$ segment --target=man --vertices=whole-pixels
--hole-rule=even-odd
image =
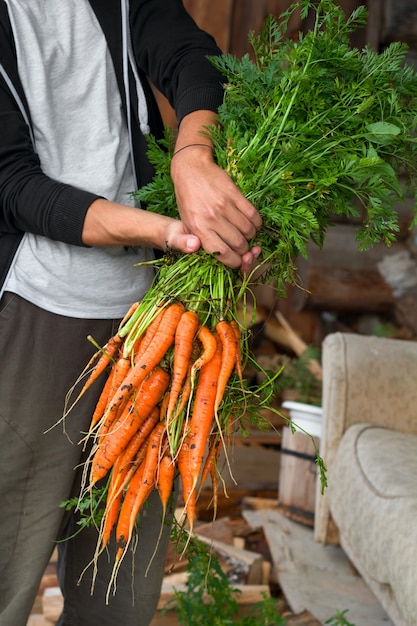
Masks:
[[[79,492],[74,470],[81,462],[79,443],[100,391],[99,387],[79,402],[65,422],[65,433],[54,425],[62,414],[65,396],[91,355],[88,333],[103,346],[133,301],[142,297],[152,280],[152,271],[134,264],[152,257],[153,250],[170,246],[188,254],[202,248],[217,253],[225,264],[248,272],[260,250],[247,245],[262,223],[256,210],[240,193],[226,173],[214,163],[209,139],[200,132],[213,121],[222,97],[221,78],[205,57],[220,52],[211,37],[197,28],[179,0],[131,0],[129,8],[127,0],[0,0],[0,257],[3,295],[0,304],[0,496],[2,501],[0,567],[0,626],[25,626],[46,564],[57,540],[60,548],[59,577],[66,604],[59,626],[144,626],[150,623],[158,600],[168,537],[167,531],[148,575],[144,575],[159,532],[160,513],[156,497],[141,525],[133,566],[127,559],[118,576],[117,592],[105,601],[111,558],[102,557],[93,595],[90,588],[91,574],[79,577],[92,558],[97,537],[95,528],[77,533],[76,516],[64,516],[58,504]],[[135,206],[130,192],[149,181],[153,173],[146,156],[145,133],[161,134],[161,120],[147,80],[148,75],[174,106],[180,126],[171,170],[182,221],[156,215]]]

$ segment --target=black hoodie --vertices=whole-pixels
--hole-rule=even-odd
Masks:
[[[24,232],[30,232],[75,245],[83,246],[81,236],[85,214],[91,203],[99,196],[50,178],[44,174],[32,143],[30,129],[30,94],[25,94],[18,73],[15,45],[6,3],[0,1],[0,286],[3,282]],[[161,117],[147,78],[165,95],[175,110],[179,121],[190,112],[203,109],[216,111],[223,98],[222,77],[205,57],[221,53],[212,37],[200,30],[184,8],[181,0],[130,0],[130,24],[132,44],[137,67],[146,96],[151,134],[159,137],[163,129]],[[89,0],[104,33],[113,62],[124,111],[127,117],[126,92],[123,76],[121,0]],[[148,183],[154,173],[146,157],[146,142],[140,130],[137,112],[137,98],[133,73],[130,71],[129,81],[131,130],[137,180],[139,186]],[[26,122],[21,108],[26,112]],[[20,107],[16,99],[16,94],[20,100]]]

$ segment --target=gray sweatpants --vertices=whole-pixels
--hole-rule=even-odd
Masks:
[[[78,527],[73,514],[66,513],[58,504],[78,493],[82,446],[78,444],[86,430],[103,382],[96,383],[65,419],[65,433],[62,423],[52,428],[62,415],[65,397],[95,350],[86,337],[90,334],[103,346],[117,327],[117,322],[98,320],[79,320],[51,314],[34,306],[16,295],[6,293],[0,303],[0,605],[0,626],[26,626],[41,578],[55,546],[59,547],[59,579],[66,604],[58,626],[147,626],[151,621],[159,596],[170,529],[166,527],[158,552],[145,576],[160,531],[161,515],[158,495],[154,493],[142,519],[135,554],[127,553],[117,578],[117,590],[106,605],[105,599],[114,556],[103,554],[100,559],[96,583],[91,594],[91,566],[78,583],[81,572],[92,559],[97,541],[97,531],[85,529],[70,540],[57,542],[73,534]]]

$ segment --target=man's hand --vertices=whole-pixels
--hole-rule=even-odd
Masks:
[[[205,146],[191,145],[179,152],[172,158],[171,173],[175,186],[178,208],[185,227],[199,238],[204,249],[209,252],[218,254],[220,260],[230,267],[239,268],[243,263],[246,269],[259,255],[259,249],[249,254],[249,240],[255,238],[257,230],[262,226],[261,217],[254,207],[241,193],[227,173],[214,162],[211,151]]]
[[[171,175],[174,182],[178,208],[185,228],[199,238],[204,249],[211,253],[217,253],[220,261],[233,268],[240,268],[245,274],[253,267],[261,251],[257,246],[251,251],[248,242],[255,238],[257,230],[262,226],[262,220],[257,210],[243,195],[227,173],[214,162],[211,141],[206,131],[209,126],[216,124],[216,116],[213,112],[200,110],[189,114],[182,119],[179,129],[175,151],[171,164]]]

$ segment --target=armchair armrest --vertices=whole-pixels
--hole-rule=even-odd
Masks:
[[[352,424],[360,422],[369,423],[399,431],[417,434],[417,342],[395,339],[390,339],[346,333],[334,333],[327,336],[323,342],[322,349],[323,380],[322,393],[323,420],[320,444],[320,453],[329,472],[340,441],[344,433]],[[326,494],[322,495],[318,487],[315,510],[315,540],[324,543],[338,543],[337,532],[330,517],[329,506]]]

